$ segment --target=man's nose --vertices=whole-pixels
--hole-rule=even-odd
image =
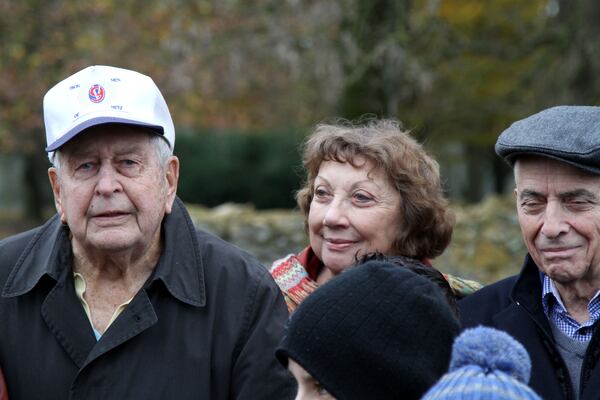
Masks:
[[[543,224],[541,230],[543,235],[549,238],[555,238],[564,233],[568,232],[570,225],[568,224],[565,211],[559,201],[552,201],[547,204],[544,216]]]
[[[98,173],[98,181],[95,190],[98,195],[109,195],[116,192],[121,190],[121,186],[118,173],[112,165],[108,164],[102,164]]]

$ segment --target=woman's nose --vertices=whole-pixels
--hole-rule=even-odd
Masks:
[[[334,199],[328,206],[324,216],[323,222],[324,226],[333,227],[347,226],[349,222],[348,217],[348,212],[346,203],[340,199]]]

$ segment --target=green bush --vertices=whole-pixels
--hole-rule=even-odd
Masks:
[[[175,152],[182,161],[178,194],[185,202],[201,204],[211,207],[227,202],[250,203],[259,209],[274,208],[291,208],[295,207],[294,194],[301,183],[303,175],[301,164],[300,148],[303,138],[300,132],[291,130],[274,132],[256,133],[211,131],[194,133],[178,131]]]

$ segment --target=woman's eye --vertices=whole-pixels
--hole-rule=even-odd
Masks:
[[[360,192],[358,192],[354,194],[354,197],[358,202],[363,203],[369,202],[373,200],[373,197],[367,194]]]
[[[315,196],[320,198],[324,197],[328,195],[328,191],[323,188],[316,188],[314,194],[315,192]]]
[[[128,159],[126,159],[122,161],[122,164],[126,166],[133,166],[137,164],[135,161]]]

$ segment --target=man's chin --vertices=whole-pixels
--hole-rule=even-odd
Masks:
[[[546,263],[542,271],[550,278],[555,282],[562,284],[568,284],[577,280],[581,278],[585,271],[580,271],[581,268],[577,266],[574,267],[574,263],[568,260],[562,260],[559,262],[555,261],[551,263]]]
[[[136,241],[129,235],[124,234],[121,232],[108,232],[104,234],[96,236],[87,237],[84,243],[84,247],[90,251],[99,252],[121,252],[131,250],[136,247]]]
[[[88,246],[89,249],[95,252],[104,252],[108,254],[106,255],[117,254],[123,252],[132,250],[132,246],[123,243],[103,242],[98,243],[93,243]]]

